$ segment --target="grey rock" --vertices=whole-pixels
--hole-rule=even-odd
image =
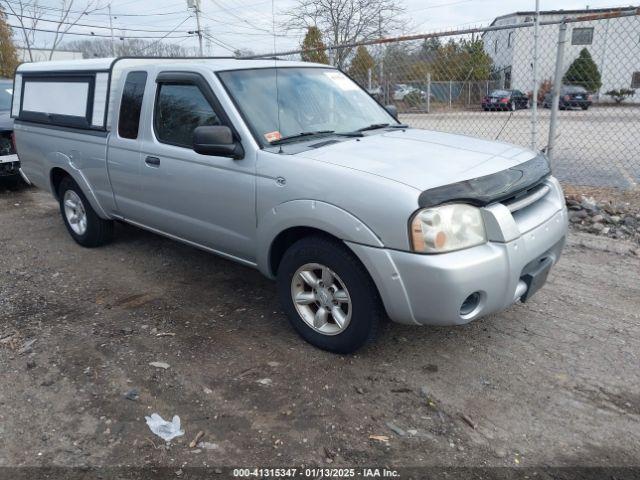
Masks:
[[[501,448],[496,448],[493,453],[496,458],[505,458],[507,455],[507,451]]]
[[[124,394],[124,397],[129,400],[136,401],[139,399],[139,394],[138,390],[134,388],[128,391]]]
[[[398,435],[398,436],[403,437],[407,435],[407,433],[401,428],[391,422],[387,422],[386,424],[388,428]]]
[[[591,197],[583,197],[583,198],[580,204],[582,208],[583,208],[590,211],[596,211],[598,208],[595,200]]]
[[[423,398],[428,399],[430,399],[430,391],[427,386],[422,386],[420,389],[420,394]]]

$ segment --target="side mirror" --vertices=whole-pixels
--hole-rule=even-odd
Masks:
[[[394,105],[386,105],[385,108],[386,111],[397,120],[398,116],[398,111],[396,106]]]
[[[244,150],[240,142],[235,141],[231,129],[227,126],[201,126],[194,129],[193,140],[193,150],[198,153],[203,155],[229,157],[235,159],[241,159],[244,155]]]

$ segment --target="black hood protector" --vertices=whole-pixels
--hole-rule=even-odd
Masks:
[[[420,207],[425,208],[455,201],[474,205],[480,207],[510,199],[519,196],[537,186],[551,174],[549,162],[542,153],[534,158],[521,164],[496,173],[430,189],[422,192],[419,197],[418,202]]]

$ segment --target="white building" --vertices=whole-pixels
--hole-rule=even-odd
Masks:
[[[56,49],[53,54],[51,60],[74,60],[83,58],[82,52],[62,49]],[[31,48],[31,52],[34,62],[48,61],[49,59],[50,50],[48,49]],[[22,62],[27,62],[31,61],[28,49],[20,47],[16,49],[19,61]]]
[[[568,23],[567,38],[563,74],[567,70],[583,48],[587,48],[601,73],[602,87],[598,93],[601,101],[610,101],[609,97],[602,95],[608,90],[626,88],[635,89],[636,93],[632,101],[640,102],[640,16],[623,17]],[[483,36],[484,49],[493,60],[503,87],[517,89],[527,92],[533,91],[532,63],[533,59],[534,27],[524,27],[486,32]],[[539,26],[539,82],[553,79],[556,61],[559,24]],[[571,18],[597,14],[610,14],[622,11],[635,10],[635,7],[605,9],[540,11],[540,22],[559,21],[566,17]],[[535,12],[515,12],[495,19],[491,25],[496,26],[516,25],[534,21]]]

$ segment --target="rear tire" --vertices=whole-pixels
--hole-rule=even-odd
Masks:
[[[297,241],[286,252],[278,268],[277,283],[279,300],[293,327],[303,339],[320,349],[343,354],[352,353],[373,339],[385,314],[383,306],[374,283],[364,267],[353,253],[341,242],[323,236],[312,236]],[[336,308],[341,310],[334,314]]]
[[[58,190],[58,194],[60,209],[65,225],[70,235],[79,245],[90,248],[104,245],[110,242],[113,236],[113,221],[103,219],[98,216],[95,211],[78,185],[69,177],[65,177],[60,183]]]

